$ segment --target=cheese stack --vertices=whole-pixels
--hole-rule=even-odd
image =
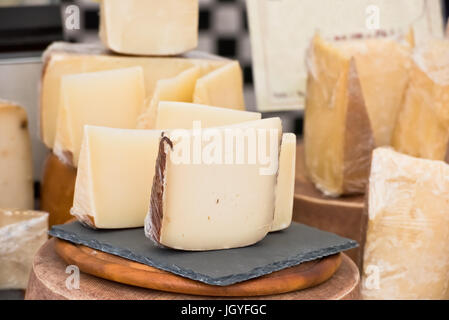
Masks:
[[[312,182],[326,195],[337,196],[344,194],[355,194],[364,192],[368,176],[369,162],[372,149],[376,146],[390,145],[392,133],[396,122],[404,91],[407,85],[411,46],[407,41],[403,43],[387,38],[339,41],[327,42],[317,35],[313,39],[308,56],[308,76],[304,135],[306,166]]]
[[[449,40],[433,40],[428,42],[423,46],[416,49],[414,53],[409,86],[406,92],[404,104],[401,109],[398,123],[394,133],[393,146],[396,150],[418,157],[449,162]]]
[[[396,152],[389,148],[377,148],[373,153],[366,206],[369,218],[363,265],[364,270],[363,281],[364,286],[362,292],[365,299],[449,299],[449,166],[443,162],[416,158]]]
[[[32,168],[31,145],[28,129],[28,123],[26,111],[21,107],[14,103],[0,100],[0,208],[34,209],[33,179]]]

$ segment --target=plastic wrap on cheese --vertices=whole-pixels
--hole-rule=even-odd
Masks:
[[[34,256],[38,249],[44,244],[47,239],[48,223],[48,213],[35,211],[21,211],[0,209],[0,289],[26,289],[31,268]]]
[[[391,138],[408,80],[408,71],[410,67],[410,55],[413,37],[409,37],[408,41],[389,38],[356,39],[325,41],[316,35],[309,50],[307,62],[308,70],[308,79],[305,118],[305,143],[306,163],[309,175],[317,187],[326,194],[334,196],[364,192],[368,175],[370,153],[374,146],[391,145]]]
[[[416,49],[413,55],[413,62],[410,75],[410,82],[394,133],[393,142],[394,148],[407,154],[418,157],[449,162],[449,40],[432,40],[425,45]]]
[[[399,153],[390,148],[377,148],[373,153],[367,200],[368,225],[363,264],[362,294],[365,299],[444,299],[449,297],[449,166],[443,162],[416,158]]]

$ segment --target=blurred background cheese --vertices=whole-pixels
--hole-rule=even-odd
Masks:
[[[241,137],[244,144],[241,150],[234,142],[230,149],[235,159],[239,156],[238,152],[243,151],[243,163],[225,163],[224,158],[217,162],[205,163],[203,159],[199,164],[192,160],[195,155],[185,162],[177,163],[171,157],[171,153],[182,154],[184,143],[173,142],[169,131],[161,141],[151,196],[150,209],[145,220],[145,231],[147,236],[156,243],[167,247],[185,250],[213,250],[240,247],[253,244],[263,239],[270,230],[275,204],[275,192],[278,163],[278,152],[272,153],[268,150],[274,147],[278,148],[282,134],[282,126],[279,118],[267,118],[215,129],[217,140],[225,141],[226,130],[231,131],[237,138]],[[267,166],[259,158],[253,163],[249,163],[251,149],[255,152],[265,151],[269,161],[276,164],[273,174],[261,174],[260,169]],[[257,131],[254,149],[250,148],[249,139],[245,132],[246,129]],[[194,153],[195,133],[191,130],[189,134],[183,137],[190,145]],[[214,151],[224,155],[227,148],[224,142]],[[203,152],[213,141],[200,141]],[[270,130],[274,130],[276,134],[273,142]]]
[[[143,70],[145,83],[145,94],[147,101],[151,101],[159,80],[172,78],[189,69],[196,66],[200,68],[201,76],[232,62],[231,60],[223,59],[216,56],[194,52],[189,53],[181,57],[164,58],[160,57],[132,57],[108,55],[98,46],[58,43],[49,47],[44,55],[45,63],[42,76],[41,95],[40,123],[42,139],[48,148],[53,148],[56,128],[56,122],[60,99],[60,84],[62,75],[101,71],[137,66],[141,66]],[[213,101],[222,105],[227,104],[231,106],[241,105],[243,98],[242,90],[229,95],[237,100],[233,101],[225,100],[227,103],[220,103],[221,90],[231,90],[235,87],[235,83],[241,83],[241,72],[233,73],[236,78],[228,78],[218,83],[221,87],[217,98],[209,97]],[[173,79],[176,84],[178,81]]]
[[[198,21],[199,9],[198,0],[144,0],[100,0],[100,37],[105,45],[113,51],[125,54],[142,55],[174,55],[183,53],[196,48],[198,40]]]
[[[93,125],[117,128],[136,128],[137,118],[144,108],[145,97],[143,71],[141,67],[128,68],[80,74],[75,74],[63,76],[61,82],[61,97],[58,115],[54,152],[62,161],[76,167],[82,142],[84,125]]]
[[[449,40],[433,40],[417,48],[414,53],[409,86],[405,95],[405,100],[400,112],[398,122],[394,133],[393,144],[394,148],[400,151],[413,156],[449,162]]]
[[[317,188],[327,195],[336,196],[343,194],[358,193],[363,193],[367,182],[371,152],[374,145],[374,139],[362,90],[360,77],[355,59],[341,51],[331,43],[325,41],[317,34],[313,40],[309,51],[308,64],[309,73],[307,88],[308,92],[306,100],[304,138],[306,167],[310,178]]]
[[[167,101],[161,101],[158,106],[155,129],[176,129],[176,128],[191,129],[194,121],[199,121],[202,128],[207,128],[211,127],[228,125],[242,122],[261,119],[261,114],[256,112],[242,111],[209,106],[198,104]]]
[[[12,102],[0,100],[0,208],[34,209],[33,179],[31,147],[30,138],[28,130],[28,121],[26,111],[21,107]]]
[[[377,148],[373,153],[367,200],[367,207],[369,219],[364,256],[364,287],[362,291],[364,299],[449,299],[449,214],[449,166],[441,161],[426,160],[404,155],[387,148]]]
[[[0,289],[26,289],[35,253],[45,242],[48,238],[47,234],[48,228],[48,213],[28,210],[14,210],[0,209]]]
[[[296,136],[292,133],[283,133],[282,138],[279,160],[279,168],[276,185],[275,196],[275,207],[273,223],[271,227],[270,231],[276,231],[285,229],[290,226],[292,219],[294,194],[295,182],[296,147]]]

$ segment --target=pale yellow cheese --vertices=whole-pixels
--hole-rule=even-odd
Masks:
[[[292,219],[294,194],[295,180],[296,148],[296,136],[292,133],[283,133],[279,159],[279,169],[277,179],[275,194],[275,204],[274,219],[270,231],[276,231],[285,229],[290,226]]]
[[[178,128],[189,129],[193,128],[194,121],[198,121],[198,124],[203,128],[228,125],[248,121],[261,119],[261,114],[256,112],[241,111],[190,103],[162,101],[159,104],[157,114],[155,128],[158,129],[174,129]]]
[[[85,130],[76,180],[74,198],[71,214],[87,225],[96,228],[123,228],[142,227],[149,205],[152,182],[155,170],[155,165],[161,132],[157,130],[137,130],[108,128],[91,126],[85,126]]]
[[[184,250],[211,250],[232,248],[250,245],[260,241],[270,231],[275,207],[275,196],[276,176],[278,169],[278,150],[282,132],[281,122],[279,118],[267,118],[224,127],[204,129],[201,133],[184,130],[185,136],[176,130],[168,132],[161,141],[151,197],[150,207],[145,223],[145,234],[159,245]],[[243,144],[225,142],[227,134]],[[221,155],[232,155],[228,162]],[[197,145],[201,146],[201,154],[196,152]],[[178,162],[178,155],[184,159]],[[237,160],[241,155],[242,161]],[[255,155],[254,161],[250,160]]]
[[[449,166],[443,162],[416,158],[396,152],[389,148],[377,148],[373,153],[367,201],[368,215],[368,225],[363,264],[362,292],[364,299],[445,299],[449,298],[449,181]]]
[[[168,101],[191,102],[193,101],[193,93],[196,82],[200,74],[200,67],[193,67],[184,71],[172,78],[158,80],[152,98],[146,111],[139,117],[138,128],[147,129],[154,128],[155,124],[158,106],[159,102],[164,100]]]
[[[0,289],[26,289],[33,263],[34,257],[40,247],[47,241],[48,223],[48,213],[36,211],[12,210],[0,209]]]
[[[315,186],[327,195],[336,196],[343,194],[358,193],[364,193],[369,171],[369,162],[371,151],[374,147],[374,139],[360,83],[360,79],[355,59],[345,54],[334,45],[325,41],[317,35],[313,39],[308,58],[308,68],[309,72],[307,88],[304,135],[305,155],[305,161],[308,174]]]
[[[143,71],[141,67],[128,68],[64,76],[61,81],[61,100],[54,148],[54,152],[62,161],[75,167],[77,166],[83,135],[84,125],[93,125],[117,128],[136,128],[138,116],[143,111],[145,97]]]
[[[48,148],[53,148],[60,100],[60,87],[61,77],[65,75],[100,71],[137,66],[142,66],[144,74],[146,102],[150,102],[159,80],[172,78],[184,71],[193,67],[199,67],[201,71],[200,77],[220,67],[232,63],[232,61],[201,52],[190,52],[180,57],[131,57],[116,55],[112,55],[101,47],[89,44],[79,44],[55,43],[50,46],[43,55],[44,63],[41,86],[40,109],[40,128],[42,140]],[[233,92],[226,97],[226,103],[233,106],[242,104],[243,98],[242,88],[235,92],[235,83],[241,83],[241,73],[235,73],[236,78],[226,83],[220,83],[220,91],[214,91],[218,96],[222,96],[222,91]],[[213,98],[218,105],[225,105],[219,98]],[[229,96],[233,96],[236,100],[229,103]]]
[[[144,55],[173,55],[183,53],[196,48],[198,39],[198,17],[199,13],[198,0],[127,0],[101,0],[100,5],[100,37],[105,45],[113,51],[125,54]]]
[[[245,106],[243,96],[243,81],[241,69],[238,62],[236,61],[213,71],[199,79],[198,80],[195,87],[193,102],[196,103],[241,110],[245,110]]]
[[[449,162],[449,46],[449,40],[434,40],[416,49],[414,53],[409,86],[406,92],[404,104],[401,109],[397,125],[395,129],[393,140],[393,147],[399,151],[413,156]]]
[[[34,209],[33,178],[32,165],[31,144],[28,129],[28,121],[26,111],[21,107],[14,103],[0,100],[0,208]]]

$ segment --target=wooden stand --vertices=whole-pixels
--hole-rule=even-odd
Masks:
[[[332,232],[344,237],[355,240],[359,243],[359,247],[346,252],[350,258],[354,261],[361,271],[363,259],[363,247],[365,242],[367,223],[367,215],[364,209],[364,196],[353,196],[336,198],[326,197],[318,190],[314,186],[307,178],[306,173],[304,155],[304,149],[302,144],[298,144],[296,158],[296,177],[293,220],[322,230]]]
[[[63,163],[52,153],[50,153],[45,161],[42,184],[41,185],[41,200],[40,209],[49,213],[49,228],[53,225],[64,223],[74,217],[70,215],[70,209],[73,203],[74,190],[76,178],[77,169]]]
[[[56,239],[51,239],[40,249],[35,258],[25,298],[30,300],[37,299],[130,299],[195,299],[214,298],[208,297],[164,292],[136,287],[98,278],[88,274],[80,273],[80,289],[67,289],[66,280],[70,275],[65,272],[67,265],[56,253],[55,246]],[[321,284],[308,289],[288,293],[258,297],[258,299],[359,299],[359,272],[354,263],[346,256],[342,254],[340,267],[330,279]]]

